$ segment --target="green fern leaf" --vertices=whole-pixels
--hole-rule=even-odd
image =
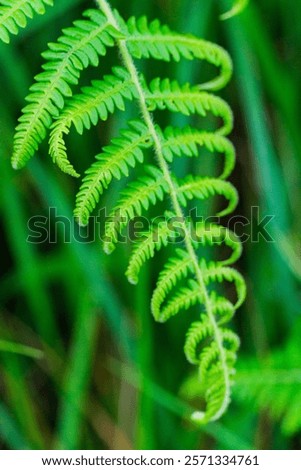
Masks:
[[[201,383],[206,383],[205,397],[208,402],[206,413],[200,412],[195,412],[192,417],[195,422],[200,423],[207,419],[216,419],[220,413],[216,405],[223,401],[227,407],[229,403],[230,398],[227,394],[227,383],[223,380],[222,367],[227,367],[228,373],[228,380],[231,382],[235,372],[233,367],[236,357],[236,352],[239,346],[239,339],[234,333],[226,329],[219,328],[219,340],[223,347],[223,357],[221,363],[220,354],[217,342],[215,341],[216,333],[213,328],[206,315],[201,315],[201,321],[194,323],[188,332],[184,349],[188,361],[195,365],[199,365]],[[201,344],[201,353],[197,353]]]
[[[167,203],[170,210],[166,211],[160,221],[151,218],[150,229],[136,240],[126,273],[130,283],[137,283],[141,267],[160,250],[180,238],[181,248],[177,248],[161,272],[151,300],[151,309],[156,320],[162,322],[184,310],[197,306],[200,310],[200,321],[194,323],[187,334],[185,352],[190,361],[198,365],[205,408],[191,417],[200,424],[217,419],[225,412],[230,401],[230,394],[238,343],[237,336],[225,326],[245,299],[246,289],[242,276],[230,266],[241,255],[241,245],[233,232],[217,224],[199,223],[187,214],[187,207],[192,205],[194,199],[202,200],[216,196],[225,197],[228,206],[217,213],[219,217],[234,211],[238,201],[237,191],[226,179],[234,168],[235,151],[227,136],[233,128],[232,110],[225,101],[207,90],[214,91],[224,86],[231,78],[232,64],[228,54],[219,46],[189,35],[178,34],[156,20],[149,23],[145,18],[125,20],[117,12],[112,10],[107,0],[95,0],[101,11],[90,10],[84,14],[88,19],[75,22],[73,27],[65,30],[63,36],[44,53],[44,72],[38,75],[27,99],[31,103],[25,107],[16,131],[13,164],[16,169],[22,167],[36,150],[50,128],[49,152],[52,158],[64,172],[78,176],[68,157],[65,139],[72,126],[80,134],[105,120],[117,110],[123,111],[134,100],[139,106],[139,120],[133,121],[106,145],[86,173],[76,199],[75,216],[81,225],[86,225],[101,196],[113,180],[131,176],[131,180],[111,212],[111,217],[105,227],[104,248],[108,254],[113,251],[120,235],[131,219],[162,203]],[[139,60],[150,58],[166,61],[193,60],[205,61],[219,69],[218,76],[200,85],[181,84],[171,78],[156,78],[149,83],[143,73],[139,72]],[[220,154],[224,161],[220,176],[213,178],[197,175],[176,178],[168,164],[178,157],[198,158],[201,147],[211,154]],[[105,55],[110,46],[116,46],[123,66],[113,68],[112,74],[104,77],[72,96],[72,85],[78,85],[82,68],[99,65],[99,56]],[[179,129],[169,126],[163,130],[156,121],[161,110],[188,116],[210,117],[210,124],[217,122],[215,131],[189,127]],[[221,261],[207,262],[204,253],[224,245],[231,254]],[[145,149],[153,149],[155,159],[151,165],[143,165],[144,175],[138,178],[133,170],[144,161]],[[234,285],[237,298],[232,302],[219,292],[224,289],[224,284]]]
[[[239,272],[235,269],[224,266],[223,267],[220,263],[210,262],[208,266],[205,260],[201,260],[201,271],[202,269],[205,284],[208,284],[214,282],[222,283],[226,281],[230,283],[234,283],[236,290],[237,296],[237,300],[234,306],[236,309],[240,307],[244,301],[246,297],[246,286],[243,278]]]
[[[223,195],[228,201],[228,207],[217,213],[217,216],[224,216],[232,212],[236,208],[238,201],[238,193],[231,183],[219,179],[196,177],[190,175],[178,183],[177,194],[180,202],[184,207],[187,205],[187,201],[196,198],[203,200],[215,195]]]
[[[161,273],[158,280],[157,285],[152,297],[151,306],[152,312],[156,321],[163,322],[167,321],[167,317],[163,316],[161,310],[161,306],[170,292],[176,285],[178,281],[188,276],[188,273],[193,273],[193,268],[191,260],[187,252],[181,249],[176,249],[177,257],[170,259]]]
[[[200,292],[197,282],[192,279],[188,280],[188,287],[182,287],[178,289],[176,294],[166,304],[160,311],[160,321],[164,322],[171,317],[176,315],[182,310],[187,310],[198,303],[202,303],[204,300]]]
[[[111,221],[106,224],[105,234],[104,249],[106,253],[110,254],[114,249],[118,239],[118,235],[128,223],[128,221],[136,216],[141,216],[142,212],[148,210],[150,204],[155,205],[158,200],[162,201],[165,193],[168,191],[168,187],[161,171],[155,167],[147,166],[145,171],[151,176],[141,177],[136,181],[129,184],[127,189],[122,193],[122,197],[115,207],[113,212],[110,217]]]
[[[173,60],[177,62],[182,58],[189,60],[204,60],[213,65],[221,69],[219,76],[210,81],[199,86],[200,88],[209,90],[217,90],[224,87],[230,79],[232,74],[232,63],[230,58],[225,50],[213,43],[195,37],[191,35],[182,35],[174,32],[166,25],[161,25],[159,21],[155,20],[149,23],[146,17],[139,18],[131,17],[126,24],[120,16],[116,14],[121,29],[127,38],[127,45],[132,56],[138,59],[145,58],[152,58],[160,60],[169,61]]]
[[[188,116],[195,113],[201,116],[206,116],[209,111],[216,117],[221,117],[224,121],[223,126],[215,132],[221,135],[226,135],[230,133],[233,127],[233,115],[231,109],[223,99],[206,92],[201,92],[197,86],[191,86],[187,84],[180,86],[177,81],[171,81],[167,78],[162,80],[158,78],[152,81],[148,88],[145,84],[145,96],[149,111],[154,111],[156,108],[162,110],[167,109],[172,112],[178,112]]]
[[[300,341],[301,323],[299,318],[295,323],[287,340],[284,345],[269,353],[263,358],[255,360],[247,357],[243,358],[239,361],[234,390],[234,398],[237,403],[249,403],[253,412],[262,412],[268,415],[285,436],[292,436],[300,433],[301,427],[301,411],[300,407],[301,393]]]
[[[93,81],[92,86],[83,88],[81,94],[75,95],[72,99],[70,105],[67,99],[64,109],[59,118],[53,123],[49,143],[49,152],[53,160],[59,167],[64,172],[73,176],[78,177],[78,175],[69,161],[67,155],[67,151],[63,136],[69,133],[70,128],[73,123],[78,133],[82,134],[84,129],[90,129],[91,126],[97,124],[99,120],[105,121],[116,109],[124,111],[125,107],[124,100],[127,99],[131,100],[136,96],[131,87],[131,81],[129,75],[120,68],[114,68],[115,75],[105,76],[102,81]]]
[[[143,163],[143,150],[151,145],[149,133],[145,125],[137,121],[132,121],[128,130],[124,130],[120,132],[120,137],[112,140],[110,146],[104,148],[104,152],[96,157],[97,161],[86,171],[86,175],[76,198],[76,206],[74,214],[80,225],[86,225],[91,213],[95,208],[100,196],[110,183],[113,177],[119,180],[123,176],[129,176],[129,167],[134,168],[137,162]]]
[[[197,239],[197,244],[205,247],[208,246],[220,246],[224,244],[226,246],[232,250],[231,255],[227,258],[223,260],[218,262],[218,264],[224,266],[233,264],[240,258],[242,251],[242,245],[238,237],[232,231],[225,227],[221,225],[217,225],[212,223],[208,224],[205,222],[197,222],[195,225],[195,235]]]
[[[53,6],[53,0],[2,0],[0,8],[0,39],[5,43],[10,43],[10,35],[17,35],[19,31],[19,28],[25,28],[27,25],[27,20],[33,18],[34,14],[44,15],[46,6]]]
[[[223,171],[219,178],[222,179],[226,179],[231,173],[235,164],[235,150],[232,143],[225,137],[214,132],[214,133],[196,130],[188,126],[183,129],[168,127],[164,132],[162,139],[164,139],[163,146],[163,153],[165,158],[168,162],[172,162],[175,156],[178,157],[182,156],[193,157],[191,156],[198,157],[198,147],[204,147],[211,153],[223,153],[225,161]]]
[[[137,284],[140,270],[144,263],[155,255],[155,251],[159,251],[164,246],[166,247],[170,238],[176,236],[176,227],[170,227],[169,220],[175,219],[175,214],[166,210],[163,220],[158,223],[151,229],[149,233],[142,234],[134,249],[130,259],[126,273],[128,280],[133,284]]]
[[[57,43],[50,43],[48,51],[42,54],[46,62],[43,66],[44,71],[35,77],[35,82],[30,89],[30,93],[26,99],[30,103],[23,110],[16,130],[12,160],[12,164],[15,169],[22,168],[33,155],[46,135],[46,131],[50,126],[54,117],[58,116],[64,105],[64,98],[72,95],[71,86],[77,84],[82,70],[90,65],[97,66],[99,62],[99,56],[105,55],[107,47],[113,46],[115,37],[121,36],[107,21],[103,14],[96,10],[88,10],[83,15],[89,19],[75,21],[73,27],[65,29],[63,35],[59,38]]]

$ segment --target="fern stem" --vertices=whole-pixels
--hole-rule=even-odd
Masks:
[[[117,44],[119,49],[122,60],[131,77],[138,94],[138,100],[141,113],[152,137],[154,144],[154,148],[158,163],[166,181],[168,186],[172,203],[176,216],[183,220],[185,216],[179,203],[177,196],[177,191],[171,176],[168,165],[164,158],[161,141],[156,129],[152,116],[147,107],[145,95],[133,60],[127,47],[125,40],[117,40]],[[207,315],[214,331],[214,338],[218,348],[221,365],[223,372],[225,388],[225,392],[223,401],[219,409],[211,419],[213,421],[219,419],[226,410],[230,400],[230,381],[223,344],[222,337],[214,315],[209,296],[199,264],[197,255],[193,247],[188,227],[184,222],[183,227],[185,238],[185,245],[188,253],[192,261],[197,281],[199,285],[202,296],[203,297]],[[113,12],[107,0],[96,0],[97,5],[104,14],[109,22],[116,30],[120,29]],[[204,414],[203,412],[197,412],[193,414],[194,421],[202,421]]]

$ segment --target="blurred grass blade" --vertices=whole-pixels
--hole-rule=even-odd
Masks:
[[[10,354],[2,354],[1,361],[2,366],[1,371],[7,396],[8,405],[10,410],[16,418],[17,421],[20,428],[29,441],[31,449],[41,449],[46,448],[46,433],[41,433],[40,423],[37,418],[38,410],[37,404],[34,398],[35,393],[30,389],[26,382],[27,369],[25,366],[23,358]]]
[[[24,345],[0,339],[0,352],[12,353],[21,355],[33,358],[34,359],[39,359],[43,358],[43,352],[40,350]]]
[[[57,431],[57,444],[56,448],[70,450],[80,448],[81,436],[79,430],[82,429],[81,423],[83,415],[83,409],[85,405],[85,400],[90,381],[94,353],[96,346],[99,319],[91,303],[88,295],[81,293],[78,299],[78,310],[70,351],[70,357],[66,369],[61,401],[58,414]]]
[[[300,282],[301,280],[301,258],[300,253],[297,252],[295,248],[294,242],[287,236],[281,235],[283,236],[279,236],[279,243],[282,251],[286,258],[291,271]]]
[[[65,245],[66,249],[70,250],[76,265],[82,272],[88,285],[91,296],[96,305],[99,309],[103,309],[104,315],[118,344],[129,359],[134,357],[134,342],[131,333],[131,329],[124,312],[124,309],[114,288],[108,281],[104,272],[102,257],[104,256],[99,246],[87,244],[79,243],[71,236],[71,243]],[[50,169],[46,171],[37,159],[30,162],[30,170],[35,179],[37,189],[48,206],[52,207],[56,207],[58,214],[62,214],[70,220],[74,221],[71,206],[62,188],[54,178]]]
[[[9,113],[2,105],[0,113],[0,117],[2,124],[2,128],[5,138],[0,138],[0,163],[2,202],[1,210],[5,229],[16,264],[23,287],[23,293],[26,298],[36,327],[40,334],[42,339],[50,344],[60,344],[60,336],[56,322],[56,318],[52,308],[52,304],[48,293],[46,284],[39,275],[38,268],[38,254],[36,248],[31,244],[27,242],[27,225],[28,219],[24,205],[16,185],[12,177],[13,172],[10,168],[9,156],[10,156],[10,142],[12,142],[12,126],[9,122]]]
[[[224,23],[229,40],[236,72],[236,78],[241,100],[241,107],[244,114],[253,155],[260,201],[264,214],[275,216],[270,223],[270,232],[275,242],[266,244],[266,250],[271,250],[273,254],[271,258],[277,284],[275,295],[279,296],[279,302],[283,304],[287,315],[284,319],[290,323],[300,309],[299,297],[297,293],[295,283],[286,256],[281,248],[280,239],[290,231],[290,210],[283,176],[268,127],[266,114],[263,99],[263,91],[259,80],[256,74],[256,59],[250,48],[243,29],[241,17],[236,17],[230,22]],[[229,4],[225,1],[224,6]]]
[[[26,450],[30,449],[30,446],[26,439],[22,434],[19,427],[18,423],[14,420],[9,411],[3,403],[0,403],[0,435],[2,439],[5,443],[9,449],[22,450]]]
[[[247,6],[249,2],[249,0],[235,0],[235,2],[232,8],[227,12],[220,15],[220,19],[223,20],[227,20],[241,13]]]
[[[282,149],[283,157],[283,165],[288,174],[286,185],[288,191],[291,195],[292,201],[292,209],[299,205],[300,197],[300,188],[301,176],[300,172],[301,150],[301,141],[299,111],[300,84],[297,75],[291,73],[291,65],[283,58],[282,58],[269,34],[263,19],[260,15],[258,7],[252,1],[247,14],[240,17],[247,41],[252,48],[260,66],[261,76],[267,95],[277,108],[277,113],[279,116],[278,125],[284,128],[287,138],[287,145]],[[287,148],[288,144],[291,148],[291,150]]]

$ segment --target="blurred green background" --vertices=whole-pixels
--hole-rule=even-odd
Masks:
[[[231,2],[220,0],[111,0],[127,19],[131,14],[157,17],[179,31],[193,33],[219,43],[229,50],[234,62],[234,78],[222,95],[232,106],[235,117],[235,128],[231,137],[237,149],[237,167],[231,179],[240,192],[240,203],[236,215],[254,219],[244,230],[254,238],[244,243],[244,254],[237,267],[247,280],[249,297],[236,316],[234,326],[242,341],[232,402],[227,414],[219,421],[198,430],[186,417],[199,405],[193,372],[182,353],[188,318],[180,315],[164,325],[155,325],[150,312],[150,296],[157,274],[167,255],[162,253],[146,266],[138,287],[129,286],[124,275],[130,247],[122,244],[110,258],[103,254],[100,243],[63,242],[63,223],[50,223],[51,232],[59,234],[56,243],[28,244],[28,219],[37,215],[48,217],[49,207],[55,207],[58,215],[72,218],[73,201],[80,183],[60,173],[48,158],[46,144],[25,171],[13,172],[10,167],[13,131],[33,76],[39,72],[42,62],[40,54],[84,9],[92,6],[92,1],[58,0],[45,16],[34,19],[9,46],[0,45],[1,74],[0,79],[0,200],[1,220],[0,338],[43,350],[43,358],[31,358],[0,351],[0,447],[6,449],[301,449],[301,334],[300,305],[301,253],[300,237],[301,107],[301,0],[251,0],[249,7],[239,16],[224,22],[218,16],[231,7]],[[68,139],[69,155],[82,172],[112,135],[136,114],[134,108],[81,136],[72,133]],[[175,65],[157,64],[155,72],[148,63],[142,64],[146,71],[197,83],[203,72],[199,64],[185,62]],[[268,242],[256,232],[256,213],[251,207],[259,207],[260,220],[266,215],[275,216],[267,226],[274,241]],[[101,69],[90,70],[83,75],[82,85],[110,70],[117,57],[110,53],[102,60]],[[126,181],[113,184],[102,200],[102,205],[111,207]],[[180,174],[200,171],[197,161],[184,162],[180,158],[173,169]],[[175,115],[172,122],[178,126],[186,123]]]

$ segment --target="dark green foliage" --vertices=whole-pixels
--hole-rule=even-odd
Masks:
[[[295,330],[283,348],[276,350],[265,358],[259,361],[252,358],[241,360],[237,378],[237,383],[235,389],[235,399],[241,403],[249,403],[256,407],[260,412],[267,413],[270,419],[280,422],[281,429],[285,435],[290,436],[297,434],[301,428],[301,414],[300,410],[301,394],[301,378],[300,355],[299,341],[300,335],[300,320]]]

